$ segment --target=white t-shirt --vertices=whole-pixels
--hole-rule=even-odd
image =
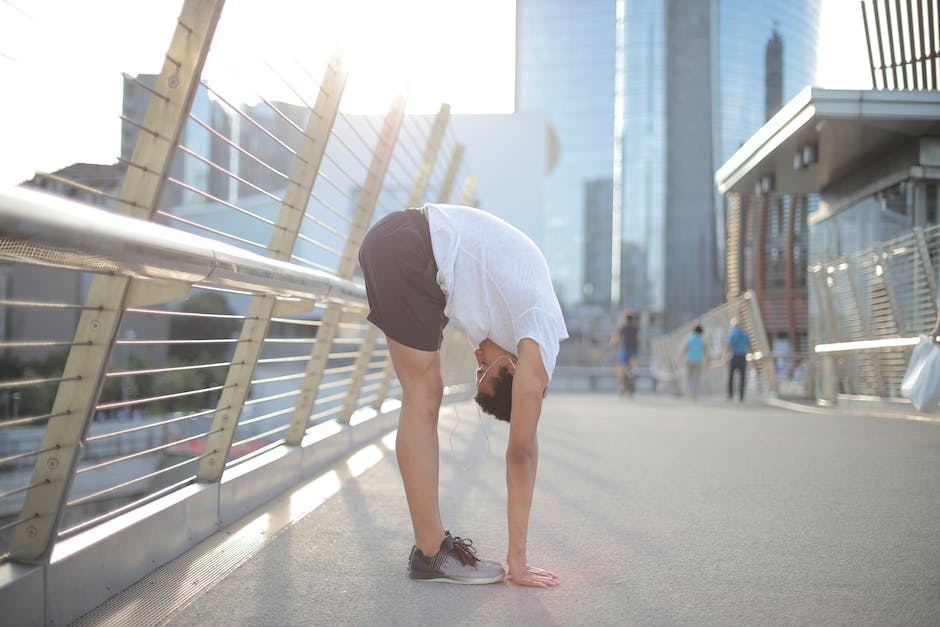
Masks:
[[[534,242],[519,230],[493,215],[475,208],[442,204],[426,204],[425,211],[428,219],[433,252],[438,268],[437,281],[446,298],[445,315],[463,325],[475,347],[488,338],[502,348],[517,355],[520,340],[530,338],[538,344],[545,369],[550,380],[555,366],[560,342],[568,337],[562,313],[552,285],[547,263]]]

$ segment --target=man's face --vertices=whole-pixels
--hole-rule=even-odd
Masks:
[[[516,359],[514,355],[487,339],[483,341],[475,351],[475,356],[479,367],[476,371],[477,391],[487,395],[493,396],[493,383],[503,368],[508,368],[510,373],[514,373]]]

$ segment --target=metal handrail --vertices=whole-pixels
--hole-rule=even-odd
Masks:
[[[92,271],[105,271],[137,278],[172,280],[190,283],[205,282],[258,293],[314,300],[322,300],[360,309],[366,306],[365,290],[362,285],[332,276],[324,272],[279,261],[207,238],[146,221],[113,213],[38,191],[22,188],[0,189],[0,259]]]
[[[854,351],[862,351],[882,349],[892,349],[900,347],[910,347],[915,345],[919,342],[919,337],[899,337],[874,340],[865,340],[846,342],[819,344],[814,347],[815,354],[842,353],[850,353]]]
[[[654,359],[656,376],[678,393],[683,392],[680,385],[684,368],[680,358],[681,348],[696,322],[704,328],[706,366],[700,389],[703,393],[725,393],[728,380],[724,376],[724,369],[717,366],[722,363],[726,337],[732,318],[737,318],[751,337],[751,351],[747,358],[756,371],[756,376],[748,376],[749,384],[777,394],[778,389],[773,362],[774,356],[763,323],[756,295],[752,290],[748,290],[738,296],[699,316],[695,322],[691,322],[667,334],[653,338],[651,342],[651,349]]]

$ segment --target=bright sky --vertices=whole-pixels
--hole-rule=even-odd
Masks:
[[[863,20],[859,0],[820,0],[822,8],[820,30],[820,60],[818,85],[825,88],[868,89],[872,88]]]
[[[410,112],[436,112],[441,102],[449,102],[454,113],[507,113],[513,108],[515,0],[267,0],[263,5],[253,0],[227,0],[206,69],[208,82],[227,95],[233,89],[282,90],[272,97],[294,100],[278,79],[257,60],[268,59],[292,86],[304,84],[290,58],[325,59],[336,40],[352,68],[342,107],[348,111],[384,112],[397,86],[407,81],[412,85],[408,108]],[[0,78],[4,94],[0,130],[4,147],[0,154],[0,185],[15,184],[31,177],[35,171],[53,171],[75,162],[114,163],[120,149],[121,74],[159,73],[183,0],[136,1],[120,0],[0,0]],[[821,0],[824,10],[822,29],[825,43],[819,84],[828,87],[869,87],[858,0]],[[319,81],[320,66],[310,61],[309,67]]]

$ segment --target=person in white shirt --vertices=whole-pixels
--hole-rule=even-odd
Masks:
[[[392,362],[402,387],[402,404],[395,447],[416,539],[409,560],[409,575],[412,579],[458,583],[492,583],[505,579],[502,564],[477,558],[471,542],[446,532],[441,520],[438,491],[439,451],[437,425],[443,393],[440,350],[443,330],[452,317],[467,331],[478,361],[476,401],[485,412],[510,423],[507,452],[508,580],[521,586],[548,587],[559,584],[556,574],[527,564],[527,533],[538,458],[536,433],[543,397],[551,378],[561,341],[568,335],[546,263],[539,249],[525,234],[495,216],[474,208],[430,203],[421,208],[393,212],[376,223],[365,236],[359,253],[370,309],[368,319],[385,333]]]

